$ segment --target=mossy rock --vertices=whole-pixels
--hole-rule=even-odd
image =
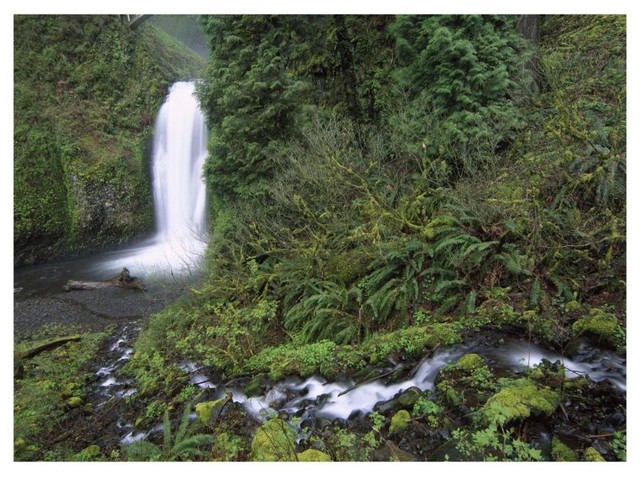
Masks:
[[[255,374],[251,379],[244,388],[244,390],[248,397],[260,396],[263,392],[262,385],[266,378],[266,374]]]
[[[87,447],[82,450],[76,455],[76,459],[80,461],[91,461],[95,460],[101,456],[101,450],[99,446],[94,444]]]
[[[573,462],[578,461],[578,457],[577,453],[561,441],[555,436],[552,440],[552,445],[551,454],[553,461],[558,462]]]
[[[74,397],[71,397],[66,401],[67,405],[71,408],[75,408],[81,406],[84,402],[82,398],[76,396],[72,396]]]
[[[416,457],[410,453],[403,450],[400,447],[390,440],[386,440],[382,446],[375,451],[374,455],[375,461],[386,462],[412,462],[417,461]]]
[[[620,325],[618,319],[614,314],[605,312],[601,309],[595,308],[591,308],[587,316],[585,316],[573,323],[572,328],[576,334],[585,334],[591,337],[596,338],[616,347],[623,347],[625,342],[625,336],[624,331]]]
[[[587,462],[602,462],[607,461],[602,456],[596,449],[592,447],[588,447],[584,452],[584,457]]]
[[[196,416],[203,424],[207,425],[210,421],[213,415],[213,411],[217,408],[223,406],[227,402],[226,398],[216,400],[198,403],[195,407]]]
[[[395,413],[391,419],[389,430],[390,435],[396,434],[406,430],[411,419],[411,416],[409,412],[405,410],[400,410]]]
[[[396,403],[402,407],[412,407],[422,395],[422,391],[417,387],[410,387],[410,388],[401,393],[395,400]]]
[[[506,423],[513,420],[523,420],[529,417],[533,413],[537,413],[549,416],[554,412],[559,403],[559,394],[556,392],[547,388],[538,387],[535,383],[527,379],[518,379],[491,397],[486,403],[483,408],[483,414],[487,423]]]
[[[458,360],[455,365],[456,369],[467,371],[472,371],[476,369],[486,365],[485,360],[479,355],[474,353],[470,353],[465,355]]]
[[[329,455],[321,451],[314,449],[309,449],[297,454],[297,458],[299,462],[329,462],[333,461]]]
[[[570,312],[569,313],[578,311],[581,307],[580,303],[575,300],[574,300],[567,302],[564,307],[566,312]]]
[[[495,385],[494,376],[484,360],[480,355],[471,353],[465,355],[456,362],[443,368],[439,375],[436,387],[443,395],[445,399],[450,405],[457,406],[465,402],[468,407],[476,407],[485,402],[495,389]]]
[[[253,461],[295,461],[297,457],[295,451],[295,435],[287,423],[281,419],[271,419],[262,425],[257,431],[252,441],[250,459]]]

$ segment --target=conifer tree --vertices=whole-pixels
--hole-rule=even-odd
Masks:
[[[392,26],[399,66],[395,76],[399,85],[407,92],[415,121],[411,128],[419,134],[426,156],[432,160],[445,161],[453,179],[473,172],[491,158],[492,153],[522,124],[514,98],[521,83],[526,44],[516,31],[516,17],[468,15],[440,16],[400,16]]]
[[[287,68],[295,22],[292,17],[282,16],[235,15],[204,17],[202,21],[203,29],[210,42],[211,54],[206,81],[200,87],[199,94],[209,121],[211,136],[209,148],[210,156],[205,168],[205,174],[215,196],[223,200],[260,194],[261,189],[271,174],[274,166],[273,154],[278,143],[287,139],[293,132],[300,103],[306,84],[296,80]]]

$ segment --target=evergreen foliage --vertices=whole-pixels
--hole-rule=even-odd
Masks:
[[[448,177],[452,180],[474,173],[492,161],[492,156],[505,142],[512,140],[517,129],[524,124],[516,103],[518,92],[527,87],[522,82],[523,65],[527,58],[526,45],[515,30],[515,17],[470,15],[440,16],[399,16],[393,25],[399,68],[395,73],[398,84],[404,91],[412,119],[409,126],[412,137],[405,137],[409,151],[420,154],[418,147],[429,161],[446,161]]]
[[[299,108],[299,96],[306,85],[296,80],[287,70],[291,36],[295,34],[295,21],[289,17],[277,16],[234,16],[204,17],[203,28],[208,37],[211,49],[211,59],[206,82],[201,86],[200,95],[212,131],[210,143],[210,157],[207,162],[205,174],[215,196],[223,200],[260,194],[267,186],[266,182],[272,175],[277,145],[291,136],[295,118]]]

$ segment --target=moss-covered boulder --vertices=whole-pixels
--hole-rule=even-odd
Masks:
[[[559,393],[545,387],[539,387],[534,381],[525,378],[515,380],[490,398],[485,404],[482,409],[483,416],[487,423],[506,423],[513,420],[523,420],[534,414],[539,414],[550,416],[558,406],[560,397]]]
[[[573,462],[578,461],[578,457],[577,453],[561,441],[555,436],[552,440],[551,454],[553,461],[558,462]]]
[[[71,408],[75,408],[80,406],[84,403],[83,399],[77,396],[73,396],[66,400],[67,405]]]
[[[602,462],[607,461],[602,456],[596,449],[592,447],[588,447],[584,452],[584,457],[586,461],[591,462]]]
[[[214,410],[219,409],[228,401],[224,398],[216,400],[198,403],[195,407],[196,416],[205,425],[209,423],[213,415]]]
[[[253,461],[295,461],[297,457],[295,450],[295,435],[287,423],[281,419],[271,419],[262,425],[257,431],[252,442],[250,458]]]
[[[301,453],[298,453],[297,456],[298,461],[303,462],[329,462],[333,461],[329,455],[319,450],[313,449],[308,449]]]
[[[382,446],[374,452],[374,460],[382,462],[408,462],[417,461],[416,457],[412,454],[403,450],[391,440],[386,440]]]
[[[400,410],[395,413],[391,419],[389,430],[389,432],[391,435],[399,433],[407,429],[409,423],[411,419],[411,416],[408,411],[404,410]]]
[[[584,316],[573,323],[572,328],[576,334],[583,334],[592,339],[598,341],[603,341],[608,344],[617,348],[624,347],[626,340],[624,331],[615,315],[598,308],[593,308],[589,310],[588,315]]]

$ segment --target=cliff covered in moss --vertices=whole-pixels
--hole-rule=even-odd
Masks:
[[[153,210],[147,159],[154,119],[171,82],[198,77],[203,65],[202,58],[167,34],[149,24],[134,31],[116,16],[30,16],[16,15],[14,22],[14,265],[29,264],[118,244],[151,231],[153,227]]]

